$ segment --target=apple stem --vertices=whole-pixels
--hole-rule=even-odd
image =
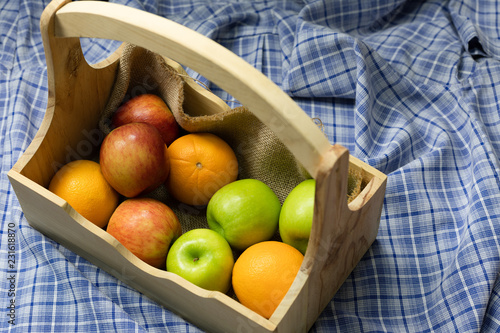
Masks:
[[[200,259],[198,258],[194,258],[193,261],[194,262],[198,261]]]

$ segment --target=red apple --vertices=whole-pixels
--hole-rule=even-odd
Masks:
[[[169,162],[169,157],[167,147],[155,127],[145,123],[131,123],[119,127],[113,130],[104,138],[100,151],[100,163],[102,172],[104,177],[113,188],[122,195],[130,198],[153,190],[163,183],[167,178],[170,169]]]
[[[156,268],[165,269],[167,254],[171,244],[181,236],[182,232],[180,223],[177,217],[170,207],[160,201],[150,198],[134,198],[125,200],[116,208],[109,221],[107,228],[107,232],[117,239],[120,243],[140,259]]]
[[[171,111],[163,100],[163,99],[156,95],[152,94],[144,94],[135,97],[122,104],[115,112],[112,118],[112,127],[116,128],[125,124],[136,122],[143,122],[148,123],[157,128],[166,144],[169,145],[179,136],[179,127]]]

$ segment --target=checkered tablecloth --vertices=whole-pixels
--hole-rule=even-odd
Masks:
[[[430,1],[392,0],[260,0],[252,1],[164,0],[116,0],[121,3],[172,19],[213,39],[233,51],[265,74],[288,94],[312,117],[320,118],[330,142],[344,145],[355,156],[389,176],[377,239],[313,326],[311,332],[500,332],[500,200],[499,179],[500,143],[500,2],[493,0],[434,0]],[[47,100],[47,73],[38,20],[48,0],[1,0],[0,5],[0,109],[1,171],[0,202],[2,210],[0,233],[0,331],[33,332],[199,332],[197,328],[35,230],[28,225],[6,175],[34,137],[44,116]],[[84,39],[83,46],[87,60],[94,62],[104,58],[120,44],[114,41]],[[212,85],[212,90],[225,99],[231,98]],[[203,81],[196,73],[189,73]]]

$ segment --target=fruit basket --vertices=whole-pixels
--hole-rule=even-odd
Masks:
[[[307,331],[311,326],[376,238],[386,185],[386,175],[350,155],[345,147],[330,144],[318,126],[285,94],[263,75],[240,58],[213,41],[169,20],[131,8],[106,2],[55,0],[47,6],[42,16],[41,27],[47,62],[49,95],[46,115],[33,141],[8,174],[9,178],[30,225],[204,330],[216,332],[228,331],[277,332]],[[185,74],[180,63],[200,73],[233,96],[274,133],[298,162],[317,183],[313,223],[309,245],[300,270],[287,294],[271,317],[266,319],[250,310],[228,295],[199,288],[176,275],[150,266],[137,258],[110,235],[78,214],[68,203],[48,190],[47,185],[60,166],[89,150],[95,150],[100,139],[99,122],[113,88],[124,45],[101,63],[90,65],[86,62],[81,49],[80,37],[106,38],[134,44],[164,57],[166,62],[184,78]],[[184,79],[184,106],[201,115],[212,115],[227,111],[228,105],[190,80]],[[361,178],[362,190],[348,204],[347,195],[350,170],[354,170]]]

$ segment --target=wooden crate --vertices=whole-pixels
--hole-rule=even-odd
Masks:
[[[182,26],[163,18],[131,8],[105,2],[54,0],[44,11],[40,22],[47,62],[49,95],[46,115],[34,140],[8,174],[9,178],[30,225],[204,330],[216,332],[303,332],[308,330],[376,238],[386,185],[386,175],[350,155],[344,147],[330,144],[322,132],[292,100],[263,75],[237,56],[214,42]],[[171,273],[154,268],[139,260],[104,230],[97,227],[77,213],[62,199],[47,190],[48,183],[58,168],[73,154],[77,155],[91,146],[94,140],[98,140],[96,132],[100,112],[105,106],[114,81],[121,48],[99,64],[89,66],[82,55],[79,37],[96,37],[130,42],[169,58],[174,66],[179,62],[202,74],[237,99],[273,131],[317,182],[313,227],[309,244],[302,266],[291,288],[271,318],[265,319],[223,293],[204,290]],[[186,92],[192,94],[204,113],[213,114],[228,106],[193,84]],[[359,170],[366,185],[353,202],[346,202],[348,168]]]

